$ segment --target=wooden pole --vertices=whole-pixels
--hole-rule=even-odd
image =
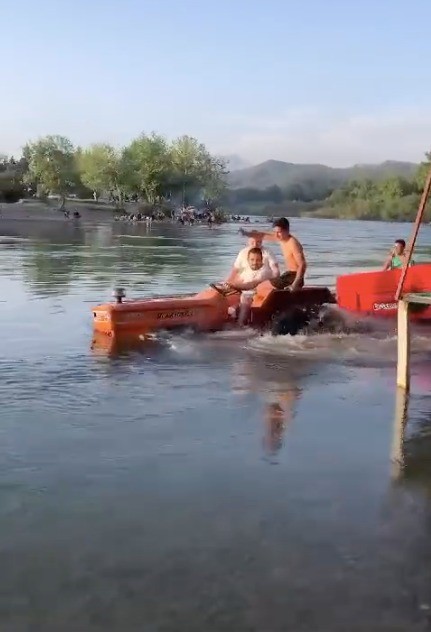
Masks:
[[[404,464],[404,433],[407,420],[408,406],[408,392],[403,388],[397,387],[396,391],[395,410],[393,432],[391,452],[391,475],[394,480],[398,479],[402,472]]]
[[[397,370],[397,386],[409,391],[410,385],[410,333],[409,310],[409,303],[403,299],[398,302],[398,316],[397,339],[397,349],[398,353]]]
[[[431,167],[430,169],[425,184],[418,210],[412,233],[407,250],[407,257],[404,263],[400,279],[395,296],[395,300],[399,301],[402,295],[403,288],[407,272],[413,253],[415,246],[418,233],[428,199],[431,189]]]

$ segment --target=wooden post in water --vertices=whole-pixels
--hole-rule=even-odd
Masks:
[[[396,392],[395,410],[393,432],[391,454],[391,476],[393,480],[397,480],[402,473],[404,464],[404,434],[407,421],[408,401],[409,396],[407,392],[404,388],[397,387]]]
[[[398,350],[397,373],[397,386],[409,391],[410,385],[410,333],[409,310],[409,301],[401,299],[398,302],[397,344]]]
[[[408,392],[410,387],[410,335],[409,312],[409,301],[403,297],[403,290],[406,277],[413,254],[420,227],[424,214],[427,202],[431,192],[431,167],[430,167],[426,180],[409,244],[407,252],[407,256],[404,263],[396,292],[395,299],[398,303],[398,321],[397,338],[398,352],[397,375],[397,385]]]
[[[431,190],[431,167],[430,169],[425,184],[419,206],[412,233],[407,250],[407,257],[404,262],[399,282],[395,296],[395,300],[399,301],[401,297],[407,272],[413,255],[419,230],[424,214],[426,206]]]

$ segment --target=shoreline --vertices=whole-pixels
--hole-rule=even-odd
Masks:
[[[26,199],[13,203],[0,202],[0,233],[8,225],[12,227],[24,224],[54,224],[62,223],[66,225],[76,225],[77,221],[72,218],[66,219],[62,211],[58,210],[57,204],[52,205],[30,199]],[[72,212],[78,209],[83,221],[94,220],[111,223],[115,222],[114,216],[120,212],[115,206],[101,202],[94,202],[94,200],[70,199],[66,201],[66,209]],[[395,220],[391,222],[378,218],[349,218],[332,216],[328,214],[312,213],[307,213],[297,216],[291,216],[286,212],[287,216],[292,218],[349,221],[366,222],[411,223],[411,220]],[[130,202],[125,205],[125,213],[137,212],[141,204],[134,202]],[[255,223],[257,215],[249,214],[251,224]],[[236,210],[232,210],[231,214],[236,214]]]
[[[57,205],[50,205],[39,201],[27,200],[14,203],[0,203],[0,222],[3,220],[14,220],[21,221],[25,220],[32,221],[56,221],[66,222],[63,212],[59,210]],[[79,200],[66,202],[66,209],[70,211],[79,210],[82,219],[99,215],[113,221],[115,210],[114,206],[100,204],[93,203],[93,209],[89,201]]]

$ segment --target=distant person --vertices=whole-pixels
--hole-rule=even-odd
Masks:
[[[304,284],[304,278],[307,267],[307,264],[301,243],[290,232],[290,224],[287,218],[283,217],[274,221],[273,226],[275,232],[262,232],[254,230],[248,231],[240,228],[240,232],[245,236],[276,241],[280,243],[287,271],[281,274],[279,278],[273,280],[273,285],[279,289],[287,288],[292,292],[302,288]]]
[[[383,270],[385,271],[402,268],[407,258],[406,245],[405,240],[401,239],[397,239],[394,244],[384,264]],[[409,265],[414,265],[414,261],[411,260]]]

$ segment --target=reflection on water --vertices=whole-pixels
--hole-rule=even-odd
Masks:
[[[409,411],[409,401],[405,394],[400,393],[398,397],[400,401],[399,405],[403,413],[399,412],[398,431],[394,431],[394,443],[398,450],[397,462],[399,466],[398,474],[411,484],[422,487],[429,493],[431,489],[431,465],[430,460],[431,436],[431,400],[429,396],[420,398],[412,412]]]
[[[262,410],[261,416],[262,420],[262,442],[264,453],[273,458],[282,447],[284,434],[293,421],[296,412],[296,408],[304,388],[300,385],[306,380],[307,367],[301,367],[301,371],[289,369],[288,365],[261,362],[256,363],[252,356],[249,355],[233,364],[232,387],[237,396],[246,398],[251,393],[260,393],[259,406]]]
[[[418,328],[413,340],[413,390],[408,407],[394,392],[396,347],[394,323],[349,323],[345,331],[280,339],[246,330],[208,335],[168,334],[125,348],[92,336],[90,305],[107,300],[114,285],[125,286],[129,295],[191,292],[225,276],[243,242],[234,225],[216,228],[164,226],[143,227],[104,223],[71,226],[57,222],[53,225],[3,226],[4,238],[0,246],[2,353],[0,359],[0,537],[2,544],[0,629],[10,631],[184,631],[385,631],[426,629],[431,601],[429,566],[431,471],[429,467],[431,339],[428,328]],[[306,246],[312,282],[333,285],[336,273],[380,264],[394,238],[405,237],[406,225],[296,220],[292,224]],[[425,226],[420,239],[429,242],[429,228]],[[426,244],[418,255],[430,256]]]

